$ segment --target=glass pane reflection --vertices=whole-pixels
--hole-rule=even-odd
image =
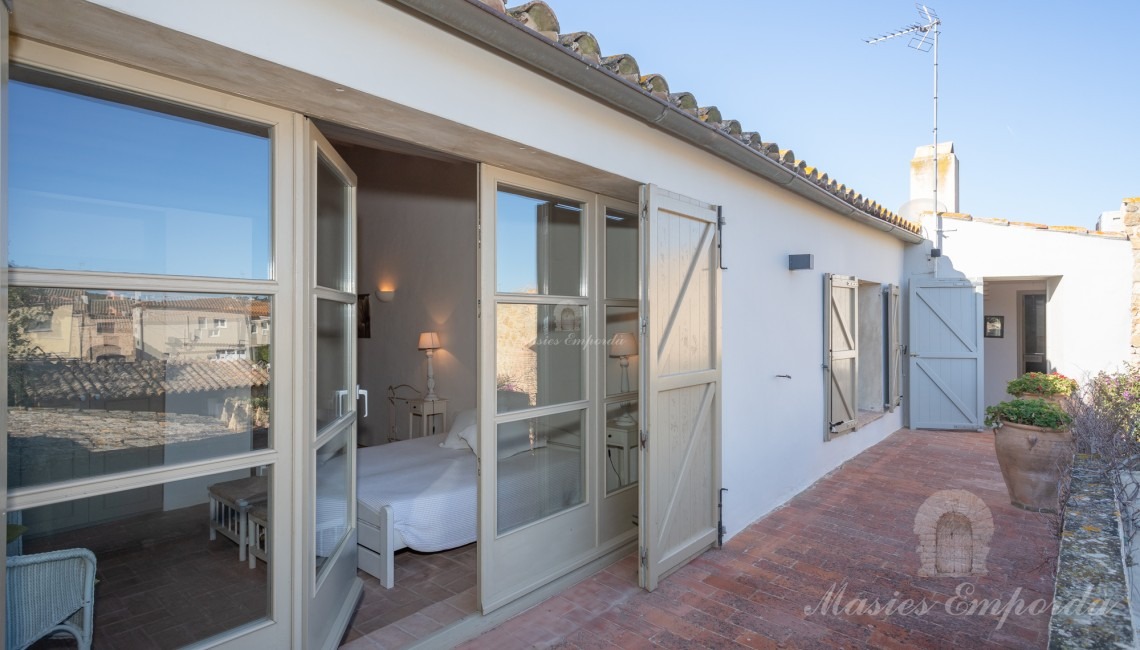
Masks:
[[[606,353],[605,357],[606,391],[607,396],[638,391],[639,384],[639,360],[638,309],[634,307],[606,307]]]
[[[584,456],[582,436],[585,411],[582,410],[497,425],[497,531],[501,534],[579,504],[584,501]]]
[[[268,128],[15,67],[9,93],[9,171],[10,259],[13,267],[267,279],[270,273],[271,145]]]
[[[317,301],[317,373],[316,436],[328,424],[355,408],[355,404],[349,389],[349,369],[348,364],[349,336],[356,334],[349,327],[353,306],[322,299]]]
[[[585,308],[577,305],[548,305],[500,304],[496,307],[496,380],[498,412],[504,413],[534,406],[544,406],[575,401],[583,398],[583,375],[585,340],[583,329]]]
[[[638,299],[638,224],[635,216],[611,210],[606,212],[605,233],[606,269],[606,299]]]
[[[606,410],[606,432],[605,443],[606,483],[607,491],[611,491],[637,483],[638,469],[639,438],[638,431],[638,401],[608,403]]]
[[[270,537],[271,467],[258,471],[245,469],[144,487],[8,513],[8,524],[26,527],[26,531],[7,546],[9,617],[28,606],[28,593],[36,582],[16,573],[11,565],[45,559],[41,554],[54,551],[87,550],[95,555],[93,648],[180,648],[270,616],[269,562],[274,562]],[[254,558],[239,558],[239,537],[243,513],[249,515],[256,509],[258,525]],[[75,642],[67,636],[37,643],[34,648],[75,648]]]
[[[350,493],[349,452],[350,429],[345,429],[323,445],[316,453],[315,538],[315,572],[319,576],[329,557],[333,555],[349,530],[350,504],[347,497]]]
[[[582,295],[582,223],[584,208],[580,203],[551,196],[501,190],[497,194],[496,214],[497,278],[497,291],[504,293],[575,296]]]
[[[13,488],[95,476],[236,454],[267,447],[270,422],[271,301],[263,296],[168,293],[144,293],[75,289],[15,287],[10,289],[8,372],[8,483]]]
[[[317,285],[344,291],[351,291],[351,274],[347,264],[352,258],[347,252],[350,230],[349,199],[350,187],[323,157],[319,157],[317,167]]]

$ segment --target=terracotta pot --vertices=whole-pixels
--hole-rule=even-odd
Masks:
[[[1056,513],[1059,508],[1059,487],[1073,454],[1071,430],[1060,431],[1002,421],[1002,427],[994,429],[996,453],[1012,504],[1029,511]]]

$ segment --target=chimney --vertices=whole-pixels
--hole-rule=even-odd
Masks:
[[[910,165],[910,200],[908,204],[915,213],[931,211],[932,206],[933,178],[934,168],[931,145],[925,145],[916,148],[914,157]],[[938,143],[938,212],[946,212],[955,213],[959,212],[959,197],[958,160],[954,152],[953,142]]]

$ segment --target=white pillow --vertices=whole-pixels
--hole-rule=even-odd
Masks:
[[[474,454],[478,457],[479,453],[478,448],[478,442],[477,437],[478,429],[476,424],[472,424],[472,425],[460,431],[458,435],[466,444]]]
[[[472,409],[459,412],[456,416],[452,426],[449,431],[444,441],[440,443],[440,447],[451,449],[469,449],[468,444],[462,436],[463,432],[469,428],[473,431],[477,428],[476,410]]]

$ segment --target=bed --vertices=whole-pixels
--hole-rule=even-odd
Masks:
[[[433,553],[476,542],[477,520],[477,456],[469,449],[449,449],[440,446],[446,433],[357,450],[357,478],[358,567],[379,579],[386,588],[394,586],[394,552],[404,548]],[[577,503],[581,498],[582,456],[577,446],[550,444],[499,459],[498,522],[500,531],[506,531]]]

